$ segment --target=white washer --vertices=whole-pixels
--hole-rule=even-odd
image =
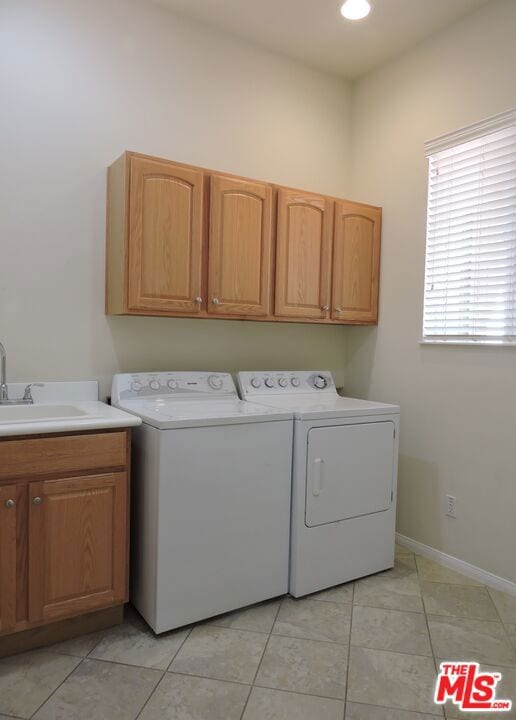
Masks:
[[[131,600],[155,632],[159,633],[286,593],[288,589],[289,538],[291,482],[292,413],[241,401],[230,374],[199,372],[117,374],[113,381],[112,404],[142,418],[143,424],[134,432],[132,500],[133,515]]]
[[[237,376],[242,398],[294,413],[294,436],[291,534],[290,594],[298,597],[392,567],[394,559],[399,419],[399,407],[343,397],[338,394],[330,372],[272,372],[240,372]]]

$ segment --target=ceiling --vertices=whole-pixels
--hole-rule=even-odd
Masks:
[[[367,19],[352,22],[343,19],[340,14],[341,0],[157,0],[162,3],[184,14],[316,68],[350,79],[354,79],[404,52],[432,34],[491,0],[370,0],[373,9]]]

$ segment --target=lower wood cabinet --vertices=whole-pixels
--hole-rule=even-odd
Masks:
[[[127,476],[124,472],[102,475],[34,482],[29,485],[29,621],[54,620],[85,612],[123,601],[126,594]]]
[[[129,431],[0,440],[0,636],[125,603],[128,592],[129,472]],[[19,453],[20,465],[35,442],[39,443],[42,461],[40,465],[33,463],[31,473],[12,482],[7,479],[14,466],[1,462],[6,458],[15,459]],[[62,466],[67,443],[76,448],[75,458],[70,458],[70,466],[84,465],[84,473],[51,470],[52,452],[56,452],[56,464]],[[111,455],[106,455],[105,449],[111,445],[114,451]],[[82,455],[77,441],[84,438]],[[120,438],[124,439],[124,453],[120,452]],[[95,454],[94,443],[99,442],[100,452]]]
[[[17,519],[16,505],[17,489],[15,485],[0,486],[0,633],[12,631],[16,624],[16,541]]]

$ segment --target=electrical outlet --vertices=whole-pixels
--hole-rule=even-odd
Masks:
[[[457,497],[450,495],[445,495],[445,514],[452,518],[456,518],[457,508]]]

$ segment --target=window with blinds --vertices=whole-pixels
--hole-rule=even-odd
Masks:
[[[427,144],[429,173],[423,340],[429,342],[516,343],[516,112],[510,112]]]

